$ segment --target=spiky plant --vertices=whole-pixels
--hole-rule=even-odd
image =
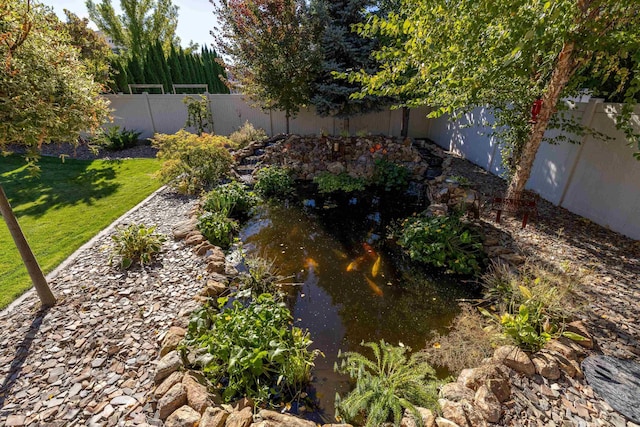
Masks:
[[[372,342],[361,344],[372,349],[375,359],[372,360],[357,352],[346,352],[337,356],[342,359],[335,367],[336,371],[345,374],[356,380],[355,388],[343,399],[336,393],[336,414],[345,421],[349,422],[363,416],[366,418],[365,427],[376,427],[393,418],[394,425],[400,425],[404,409],[410,410],[418,424],[422,425],[421,417],[415,406],[422,406],[436,410],[437,402],[437,389],[441,382],[436,379],[434,370],[426,361],[417,354],[408,356],[409,348],[402,345],[393,346],[381,340],[379,344]]]

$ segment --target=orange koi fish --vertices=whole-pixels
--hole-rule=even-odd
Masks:
[[[305,266],[309,269],[313,268],[316,271],[319,265],[313,258],[306,258],[305,261]]]
[[[366,278],[367,283],[373,292],[378,296],[383,296],[383,292],[381,288],[372,280],[370,279],[365,275],[364,274],[365,280]]]
[[[347,266],[346,271],[349,272],[355,270],[359,270],[360,266],[365,259],[365,257],[364,256],[360,256],[354,260]]]
[[[376,252],[371,245],[370,246],[367,242],[363,242],[362,245],[367,254],[373,259],[376,259],[378,256]]]
[[[378,256],[374,264],[373,265],[371,273],[374,278],[377,276],[380,268],[381,262],[381,258],[378,254]]]

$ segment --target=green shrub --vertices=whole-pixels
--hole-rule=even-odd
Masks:
[[[118,264],[120,268],[127,269],[133,264],[137,262],[144,266],[151,262],[156,253],[160,251],[162,244],[167,238],[163,235],[155,233],[156,226],[146,228],[143,224],[138,225],[132,224],[127,227],[118,228],[115,234],[111,236],[115,246],[113,247],[110,259],[110,264],[112,264],[114,257],[120,257]]]
[[[256,129],[249,121],[246,121],[241,128],[229,135],[229,139],[235,144],[235,147],[240,148],[246,147],[250,143],[256,141],[260,141],[267,138],[266,132],[260,128]]]
[[[181,130],[172,135],[162,134],[156,134],[152,140],[154,146],[159,149],[157,157],[164,161],[159,174],[163,182],[169,182],[180,192],[186,194],[193,194],[210,187],[229,174],[233,159],[226,147],[230,146],[230,141],[225,137],[206,134],[200,136]]]
[[[245,396],[253,399],[260,403],[280,403],[298,395],[310,379],[310,370],[319,351],[309,351],[308,348],[312,342],[308,333],[296,327],[291,327],[292,317],[284,303],[276,302],[271,294],[263,294],[245,306],[238,299],[225,308],[227,298],[218,298],[220,313],[205,307],[194,314],[189,325],[185,343],[206,350],[206,357],[200,358],[203,371],[213,384],[222,384],[224,388],[222,396],[226,403]]]
[[[212,212],[226,212],[229,217],[241,219],[247,216],[252,208],[257,204],[258,199],[255,193],[249,190],[248,186],[236,181],[225,184],[216,187],[206,195],[203,205],[204,210]]]
[[[239,227],[238,223],[232,219],[228,217],[226,212],[206,212],[199,217],[197,226],[202,234],[211,244],[219,246],[222,248],[228,248],[233,241],[234,235]]]
[[[292,194],[294,181],[289,170],[278,166],[271,165],[266,167],[262,168],[257,171],[255,176],[256,182],[254,189],[256,193],[265,198],[286,198]]]
[[[319,192],[325,194],[332,193],[338,191],[342,191],[347,193],[351,192],[364,190],[366,184],[364,180],[359,178],[355,178],[345,173],[343,173],[336,175],[329,172],[323,172],[313,178],[313,182],[317,184]]]
[[[404,191],[408,186],[409,182],[410,172],[407,168],[384,159],[379,159],[375,160],[374,173],[372,181],[373,184],[382,188],[386,191],[395,191],[393,190]]]
[[[124,128],[121,130],[119,126],[113,126],[100,130],[94,139],[97,144],[109,150],[115,151],[133,147],[137,142],[141,132],[130,130]]]
[[[204,95],[199,95],[199,99],[196,99],[190,96],[183,97],[183,102],[187,107],[187,119],[184,127],[194,127],[198,135],[202,135],[206,131],[213,134],[214,128],[213,116],[209,104],[208,98]]]
[[[398,243],[413,260],[438,267],[443,267],[452,272],[462,274],[474,274],[479,273],[481,268],[480,264],[484,256],[479,234],[470,226],[462,222],[459,216],[455,215],[447,216],[437,216],[431,217],[422,215],[405,219],[397,233]]]
[[[435,379],[435,370],[417,353],[407,357],[408,348],[403,346],[393,346],[381,340],[379,345],[375,343],[362,344],[374,352],[375,360],[371,360],[356,352],[339,353],[340,365],[336,364],[336,370],[356,380],[355,388],[343,399],[336,393],[336,412],[341,421],[362,425],[360,417],[366,417],[366,427],[377,427],[393,419],[394,425],[399,426],[405,409],[409,410],[422,426],[421,417],[416,409],[416,405],[437,410],[437,389],[441,382]]]

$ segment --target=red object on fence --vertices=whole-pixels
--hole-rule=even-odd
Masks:
[[[534,101],[531,111],[531,122],[535,123],[538,115],[540,112],[542,105],[542,100],[543,99],[539,98]]]

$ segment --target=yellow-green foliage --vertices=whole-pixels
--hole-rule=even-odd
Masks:
[[[229,135],[229,139],[238,147],[236,148],[242,148],[246,146],[251,142],[263,140],[267,138],[265,131],[261,128],[256,129],[249,121],[246,121],[243,126],[236,131]]]
[[[206,189],[217,183],[220,179],[228,175],[233,159],[227,148],[231,146],[231,141],[226,137],[207,134],[197,135],[181,130],[172,135],[164,134],[156,134],[152,140],[154,147],[159,149],[157,157],[164,161],[162,168],[159,173],[160,178],[165,182],[171,183],[179,192],[186,194],[193,194]]]

